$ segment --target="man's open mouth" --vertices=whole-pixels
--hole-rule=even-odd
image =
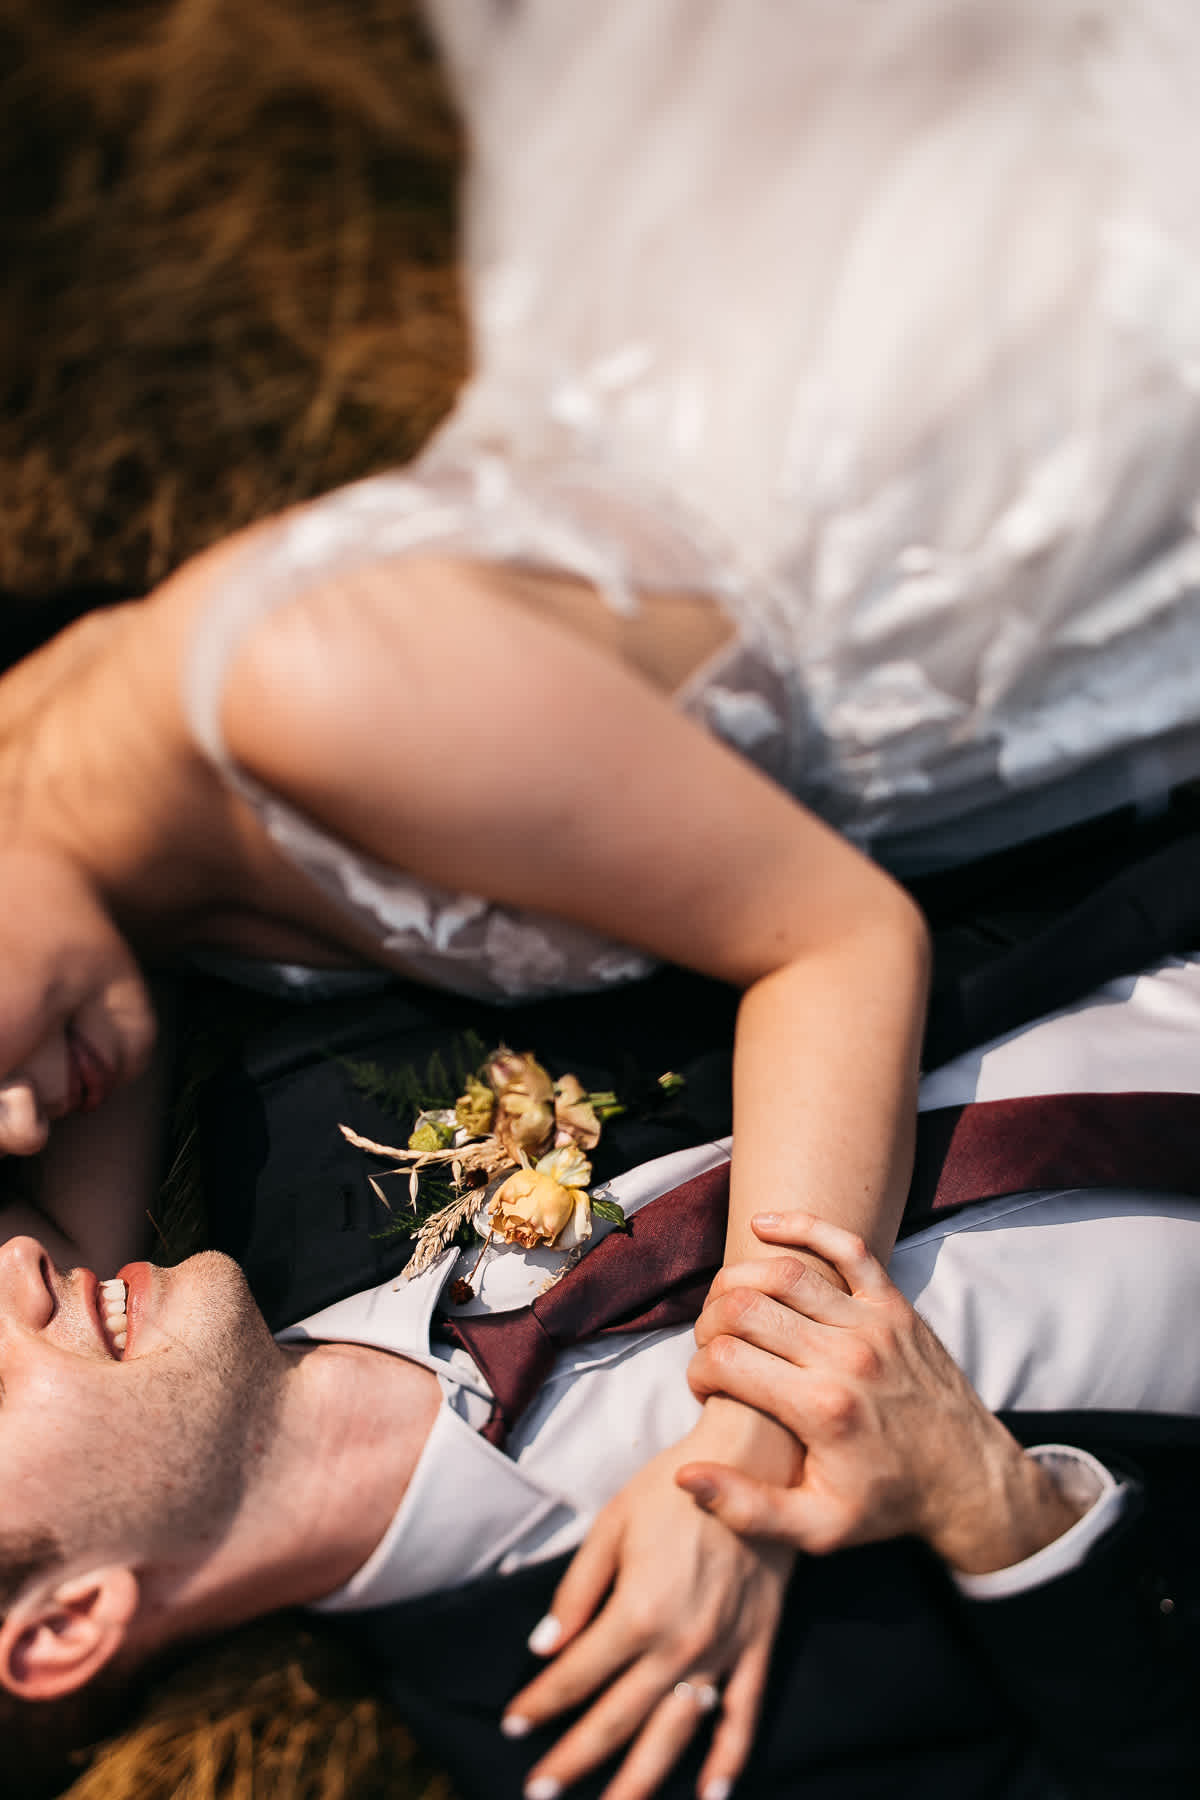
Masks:
[[[127,1284],[119,1276],[99,1282],[99,1309],[105,1333],[115,1354],[123,1354],[127,1341]]]

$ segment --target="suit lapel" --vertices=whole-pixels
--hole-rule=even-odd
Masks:
[[[206,1091],[200,1109],[200,1158],[213,1244],[242,1265],[269,1325],[275,1331],[400,1272],[411,1247],[371,1188],[372,1159],[347,1144],[336,1128],[341,1121],[376,1141],[393,1142],[405,1135],[405,1122],[357,1086],[345,1063],[373,1063],[386,1074],[409,1070],[420,1087],[435,1057],[450,1069],[466,1054],[467,1033],[489,1046],[504,1041],[535,1050],[556,1074],[573,1069],[590,1088],[616,1088],[624,1098],[657,1091],[656,1077],[669,1068],[684,1073],[685,1085],[677,1101],[617,1118],[608,1125],[593,1161],[600,1182],[656,1157],[726,1134],[731,1126],[730,1050],[735,994],[675,970],[615,992],[508,1009],[422,992],[316,1005],[256,1040]]]

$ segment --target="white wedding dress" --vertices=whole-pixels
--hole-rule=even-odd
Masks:
[[[217,717],[227,657],[261,610],[355,562],[433,548],[566,569],[591,581],[614,607],[653,606],[656,588],[712,595],[736,627],[736,638],[688,680],[677,702],[901,874],[942,867],[1149,796],[1200,769],[1200,9],[1188,0],[455,0],[432,0],[431,11],[470,132],[464,242],[477,367],[452,416],[416,464],[311,504],[248,557],[201,623],[190,674],[197,735],[224,762]],[[370,866],[261,791],[249,789],[274,835],[324,884],[377,922],[403,967],[472,991],[516,993],[623,978],[639,965],[627,954]]]

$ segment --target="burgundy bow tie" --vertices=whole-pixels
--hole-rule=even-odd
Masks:
[[[529,1306],[498,1313],[442,1320],[444,1336],[466,1348],[492,1387],[495,1406],[482,1434],[499,1447],[546,1378],[560,1349],[590,1338],[694,1322],[701,1309],[710,1283],[722,1263],[728,1201],[729,1163],[725,1161],[651,1202],[630,1217],[627,1232],[614,1231],[589,1251],[572,1271]]]
[[[1046,1096],[981,1103],[923,1113],[918,1120],[916,1165],[901,1235],[919,1228],[931,1213],[1013,1193],[1052,1189],[1129,1188],[1200,1196],[1200,1095],[1131,1093]],[[467,1349],[491,1385],[495,1404],[483,1434],[499,1447],[536,1394],[562,1348],[594,1337],[693,1322],[723,1257],[730,1164],[723,1162],[646,1205],[630,1218],[628,1233],[613,1232],[590,1251],[566,1277],[526,1308],[443,1321],[444,1336]]]

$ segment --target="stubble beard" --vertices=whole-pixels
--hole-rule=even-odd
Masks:
[[[179,1353],[151,1370],[139,1400],[151,1468],[145,1497],[156,1516],[147,1522],[159,1552],[170,1555],[215,1546],[228,1532],[244,1500],[252,1471],[261,1465],[275,1437],[283,1393],[283,1359],[238,1267],[222,1254],[210,1251],[188,1261],[193,1314],[177,1337]],[[129,1471],[124,1471],[120,1483],[126,1506],[130,1497]]]

